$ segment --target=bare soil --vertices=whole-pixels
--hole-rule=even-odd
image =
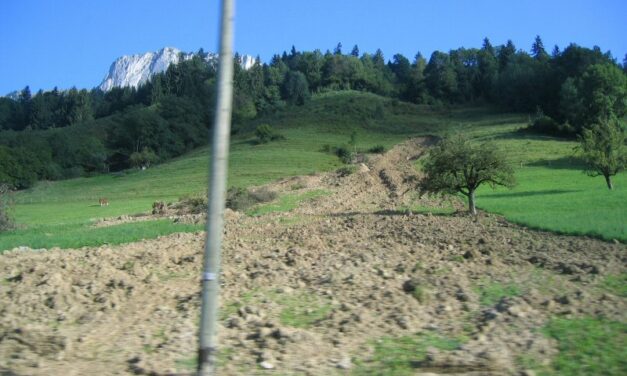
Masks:
[[[267,186],[282,194],[325,188],[332,194],[302,203],[295,211],[252,217],[227,210],[224,246],[219,337],[222,348],[221,375],[245,375],[271,372],[314,375],[347,374],[362,364],[369,364],[376,339],[429,332],[452,338],[467,338],[461,347],[452,351],[431,350],[416,372],[487,375],[512,375],[524,372],[517,360],[523,354],[546,363],[557,353],[556,344],[537,331],[553,316],[572,317],[598,316],[625,322],[626,300],[598,287],[605,276],[625,273],[626,246],[582,237],[563,236],[521,228],[493,215],[482,214],[476,221],[462,213],[446,216],[414,214],[396,209],[416,201],[410,190],[416,172],[411,163],[430,145],[430,139],[412,139],[379,156],[373,156],[356,173],[342,178],[335,173],[291,178]],[[184,374],[193,371],[199,311],[199,279],[205,233],[185,233],[120,246],[44,251],[18,249],[0,254],[0,375],[153,375]],[[491,301],[482,293],[488,286],[517,286],[517,293]],[[444,204],[431,198],[421,198],[419,204],[432,207]],[[197,221],[197,216],[177,214],[175,219]],[[130,217],[101,223],[116,223],[134,219]]]

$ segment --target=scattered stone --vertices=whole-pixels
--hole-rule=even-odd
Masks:
[[[352,362],[350,357],[345,355],[345,356],[342,357],[338,363],[337,361],[336,367],[340,369],[348,369],[352,368]]]

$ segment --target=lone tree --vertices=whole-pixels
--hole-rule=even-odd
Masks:
[[[419,183],[418,187],[421,194],[428,193],[443,193],[452,194],[461,193],[468,197],[469,211],[472,215],[476,215],[475,198],[475,191],[482,184],[486,183],[493,187],[498,186],[512,187],[515,183],[513,171],[503,156],[492,143],[473,144],[463,134],[444,139],[431,150],[426,158],[423,168],[425,175]]]
[[[626,132],[622,128],[619,122],[614,116],[610,118],[603,120],[589,129],[584,129],[580,138],[580,144],[578,149],[587,166],[585,172],[591,177],[604,175],[608,189],[612,190],[613,188],[611,177],[624,170],[627,165],[627,161]]]

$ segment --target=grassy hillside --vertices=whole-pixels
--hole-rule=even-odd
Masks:
[[[357,131],[357,149],[364,150],[376,145],[389,147],[411,136],[431,134],[442,135],[458,131],[470,133],[478,139],[495,139],[516,166],[519,184],[513,191],[483,189],[478,196],[478,207],[500,213],[512,220],[529,226],[576,234],[587,234],[627,241],[626,226],[627,178],[625,174],[616,178],[616,191],[608,192],[600,179],[592,179],[581,173],[575,161],[571,160],[573,143],[544,137],[534,137],[515,132],[528,121],[525,115],[496,113],[483,108],[434,109],[383,98],[373,94],[354,92],[333,92],[315,96],[306,106],[290,108],[237,127],[238,133],[232,138],[229,171],[229,186],[245,187],[262,184],[284,177],[336,169],[342,164],[336,156],[321,151],[325,145],[338,146],[348,143],[351,133]],[[37,247],[74,247],[82,245],[126,242],[176,231],[197,231],[199,226],[183,226],[165,223],[139,226],[123,225],[111,227],[104,238],[88,226],[93,219],[148,211],[155,200],[173,201],[184,195],[199,193],[206,189],[209,154],[209,148],[202,148],[183,156],[144,171],[131,170],[122,173],[54,182],[40,182],[32,189],[16,194],[15,217],[21,228],[0,236],[0,250],[22,245]],[[254,142],[253,129],[260,124],[269,124],[285,136],[285,140],[259,145]],[[108,197],[111,206],[101,208],[98,204],[98,197]]]

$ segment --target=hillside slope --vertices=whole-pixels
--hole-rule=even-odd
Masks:
[[[323,189],[324,193],[287,212],[278,208],[266,215],[250,216],[227,212],[223,260],[222,312],[220,321],[221,375],[264,374],[263,368],[275,368],[280,374],[378,374],[401,375],[422,372],[476,375],[517,375],[532,368],[558,373],[564,361],[582,372],[620,374],[624,369],[624,338],[627,302],[623,291],[607,282],[625,275],[625,246],[590,239],[561,236],[524,229],[487,214],[474,221],[464,215],[439,216],[407,213],[396,209],[414,203],[406,192],[408,178],[416,174],[412,161],[424,153],[431,139],[412,139],[361,166],[359,172],[343,177],[335,173],[290,178],[266,186],[285,197]],[[9,374],[172,374],[193,371],[195,360],[200,270],[204,237],[202,233],[172,235],[138,243],[77,250],[15,251],[0,255],[4,294],[0,294],[0,370]],[[600,337],[589,337],[583,355],[559,351],[570,337],[545,336],[557,318],[585,333],[592,327],[605,329]],[[432,209],[447,204],[425,197],[418,204]]]

